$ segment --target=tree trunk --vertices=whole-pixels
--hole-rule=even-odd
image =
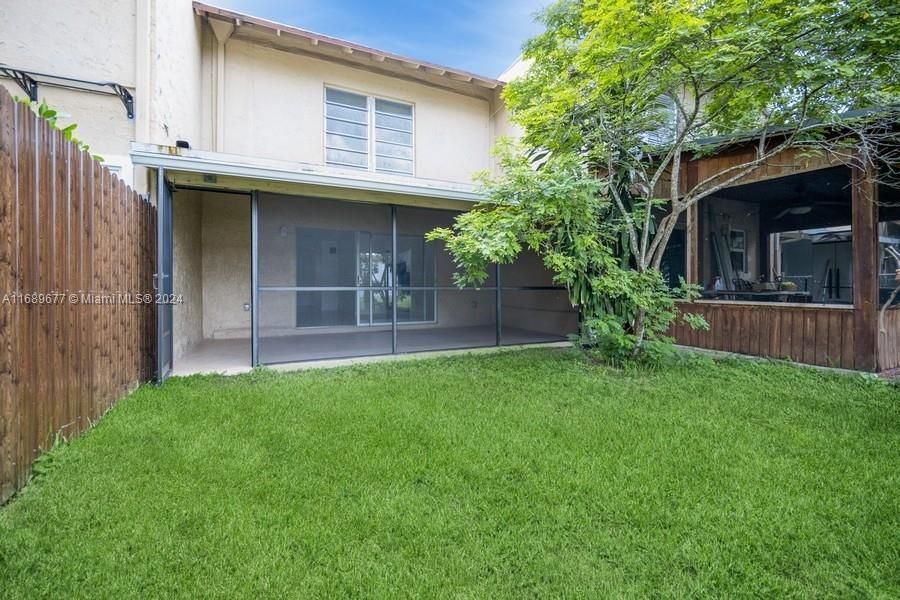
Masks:
[[[644,339],[646,330],[644,320],[645,322],[645,312],[641,309],[636,316],[634,327],[634,333],[636,338],[632,352],[632,356],[636,356],[640,352]]]

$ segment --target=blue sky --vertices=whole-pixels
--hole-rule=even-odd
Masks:
[[[400,0],[396,1],[360,0],[210,0],[211,4],[399,54],[495,78],[516,59],[525,40],[541,30],[533,19],[533,14],[551,0]]]

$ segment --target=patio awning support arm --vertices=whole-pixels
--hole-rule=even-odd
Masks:
[[[124,105],[128,119],[134,119],[134,97],[125,87],[117,83],[107,83],[106,85],[112,88],[116,95]]]
[[[38,83],[50,86],[105,95],[114,95],[119,98],[126,110],[128,119],[134,119],[134,95],[124,86],[115,82],[94,81],[18,69],[0,64],[0,76],[11,79],[20,86],[32,102],[38,102]],[[44,78],[38,82],[37,77]],[[102,89],[108,87],[111,91]]]
[[[25,92],[27,96],[32,102],[36,102],[38,98],[38,88],[37,81],[28,74],[27,72],[6,67],[0,67],[0,74],[13,80]]]

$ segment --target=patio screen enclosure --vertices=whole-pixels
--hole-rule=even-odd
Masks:
[[[256,193],[252,195],[251,222],[252,232],[253,364],[271,364],[309,360],[564,340],[567,334],[577,331],[577,318],[565,290],[555,285],[538,257],[526,253],[514,264],[492,269],[482,287],[459,289],[452,280],[456,268],[441,242],[426,242],[425,235],[437,226],[450,226],[456,213],[444,210]]]

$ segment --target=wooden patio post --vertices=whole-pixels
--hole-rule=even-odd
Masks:
[[[685,244],[686,260],[686,282],[692,284],[700,284],[699,253],[700,244],[699,221],[699,206],[696,202],[686,210],[686,240]],[[691,190],[698,182],[698,164],[696,160],[691,160],[686,163],[686,188],[685,193]]]
[[[873,167],[864,168],[852,167],[852,238],[853,272],[854,334],[854,365],[857,370],[876,371],[878,304],[878,220],[877,187],[874,176],[868,171]]]

